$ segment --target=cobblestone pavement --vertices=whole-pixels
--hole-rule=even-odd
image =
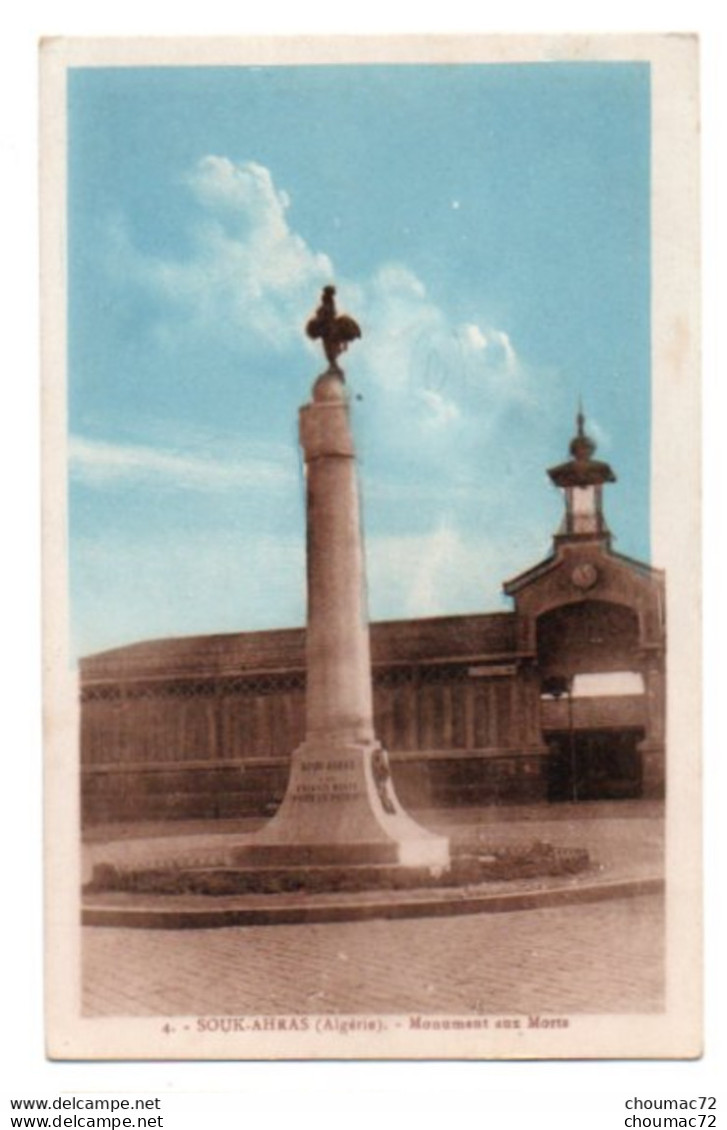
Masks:
[[[88,928],[83,931],[84,1014],[90,1016],[229,1015],[318,1013],[364,1014],[369,1013],[573,1013],[650,1012],[663,1008],[664,934],[663,901],[658,895],[562,908],[448,918],[176,931]]]

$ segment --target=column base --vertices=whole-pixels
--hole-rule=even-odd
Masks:
[[[327,739],[307,741],[295,752],[287,790],[279,811],[260,831],[229,846],[230,866],[286,867],[395,865],[443,870],[450,866],[449,839],[422,828],[402,808],[394,792],[386,751],[374,740],[336,742]]]

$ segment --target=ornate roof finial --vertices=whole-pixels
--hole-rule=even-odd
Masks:
[[[586,462],[590,460],[597,446],[595,442],[585,433],[585,415],[583,409],[582,399],[579,396],[578,411],[576,419],[577,425],[577,434],[572,440],[569,446],[569,450],[574,459],[580,462]]]
[[[585,430],[585,415],[581,401],[576,418],[577,426],[577,433],[569,443],[570,460],[548,470],[548,475],[557,486],[566,489],[600,484],[617,481],[609,464],[592,458],[597,445]]]
[[[335,294],[335,286],[329,285],[323,288],[320,304],[315,314],[306,324],[306,333],[313,340],[320,339],[329,365],[329,370],[343,377],[338,361],[339,355],[346,350],[350,342],[361,337],[360,327],[353,318],[345,314],[336,313]]]

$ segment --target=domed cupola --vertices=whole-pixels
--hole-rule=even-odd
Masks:
[[[602,510],[602,484],[616,481],[616,477],[609,465],[593,458],[597,443],[585,432],[585,418],[581,408],[577,416],[577,432],[569,444],[570,460],[547,471],[552,482],[565,492],[565,513],[563,521],[556,537],[556,542],[565,540],[602,539],[610,541],[610,534]]]

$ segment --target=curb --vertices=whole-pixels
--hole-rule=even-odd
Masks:
[[[500,913],[576,905],[582,903],[664,893],[666,883],[661,876],[637,879],[597,883],[579,887],[554,887],[549,889],[495,894],[478,891],[463,893],[447,891],[420,898],[400,891],[395,901],[370,896],[348,895],[338,901],[297,903],[285,902],[285,896],[268,896],[276,900],[269,905],[262,905],[243,896],[223,907],[182,907],[170,905],[168,900],[160,899],[157,904],[144,906],[107,905],[93,902],[92,895],[82,908],[81,924],[86,926],[149,929],[206,929],[241,926],[284,925],[426,917],[439,917],[484,913]]]

